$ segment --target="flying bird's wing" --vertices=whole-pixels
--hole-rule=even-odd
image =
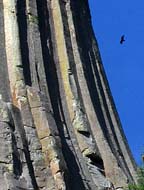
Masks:
[[[124,35],[123,35],[121,37],[124,41]]]
[[[125,35],[122,35],[120,41],[121,44],[125,41],[124,36]]]

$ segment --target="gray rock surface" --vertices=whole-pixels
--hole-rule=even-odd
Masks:
[[[91,23],[91,17],[87,0],[78,0],[80,1],[69,0],[65,1],[61,0],[1,0],[0,5],[0,144],[0,190],[106,190],[123,189],[130,183],[136,182],[136,166],[123,131],[113,100],[102,64],[98,47],[93,31]]]

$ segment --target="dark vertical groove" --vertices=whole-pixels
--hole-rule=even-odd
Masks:
[[[65,177],[65,181],[67,186],[67,189],[71,190],[78,189],[84,190],[85,188],[83,182],[79,173],[79,168],[76,161],[74,154],[67,143],[63,127],[65,125],[67,129],[67,120],[65,119],[65,115],[63,109],[61,98],[60,90],[56,68],[55,64],[59,63],[56,59],[56,51],[54,47],[53,46],[55,42],[54,41],[54,34],[51,33],[55,32],[50,30],[50,25],[52,28],[52,24],[50,23],[49,12],[47,6],[47,1],[45,0],[41,1],[37,0],[38,16],[39,20],[39,26],[40,34],[42,49],[43,58],[45,70],[47,83],[51,102],[53,110],[54,116],[59,132],[61,138],[62,146],[62,151],[69,171],[68,172],[64,177]],[[68,133],[68,138],[70,141],[70,137]]]
[[[12,132],[12,143],[13,151],[12,155],[13,157],[13,165],[14,173],[16,176],[20,176],[22,173],[22,163],[21,162],[19,153],[17,147],[17,143],[14,135]]]
[[[22,121],[21,115],[19,109],[17,107],[13,106],[14,119],[14,123],[16,127],[17,128],[22,140],[23,146],[23,150],[25,157],[29,173],[34,190],[39,190],[36,179],[34,171],[33,164],[31,159],[30,152],[26,136]],[[19,118],[18,120],[16,119]]]
[[[27,141],[26,140],[26,136],[25,139],[24,148],[24,152],[26,160],[26,161],[28,168],[29,172],[32,182],[32,184],[34,188],[34,190],[39,190],[35,176],[33,165],[30,155],[30,153]]]
[[[17,0],[17,18],[19,30],[20,46],[22,60],[23,68],[24,77],[26,85],[30,85],[30,87],[32,83],[31,82],[31,73],[30,69],[29,54],[29,50],[27,38],[27,20],[26,5],[26,1],[24,0]]]

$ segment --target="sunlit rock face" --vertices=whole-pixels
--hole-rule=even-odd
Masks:
[[[78,0],[80,1],[69,0],[1,0],[0,5],[0,143],[0,190],[103,190],[122,189],[126,187],[128,183],[134,183],[136,180],[136,166],[124,135],[108,84],[103,67],[100,56],[97,43],[92,29],[90,13],[87,0]]]

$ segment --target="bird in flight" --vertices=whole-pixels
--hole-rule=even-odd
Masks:
[[[124,35],[122,35],[120,40],[120,44],[123,44],[124,40],[125,42]]]

